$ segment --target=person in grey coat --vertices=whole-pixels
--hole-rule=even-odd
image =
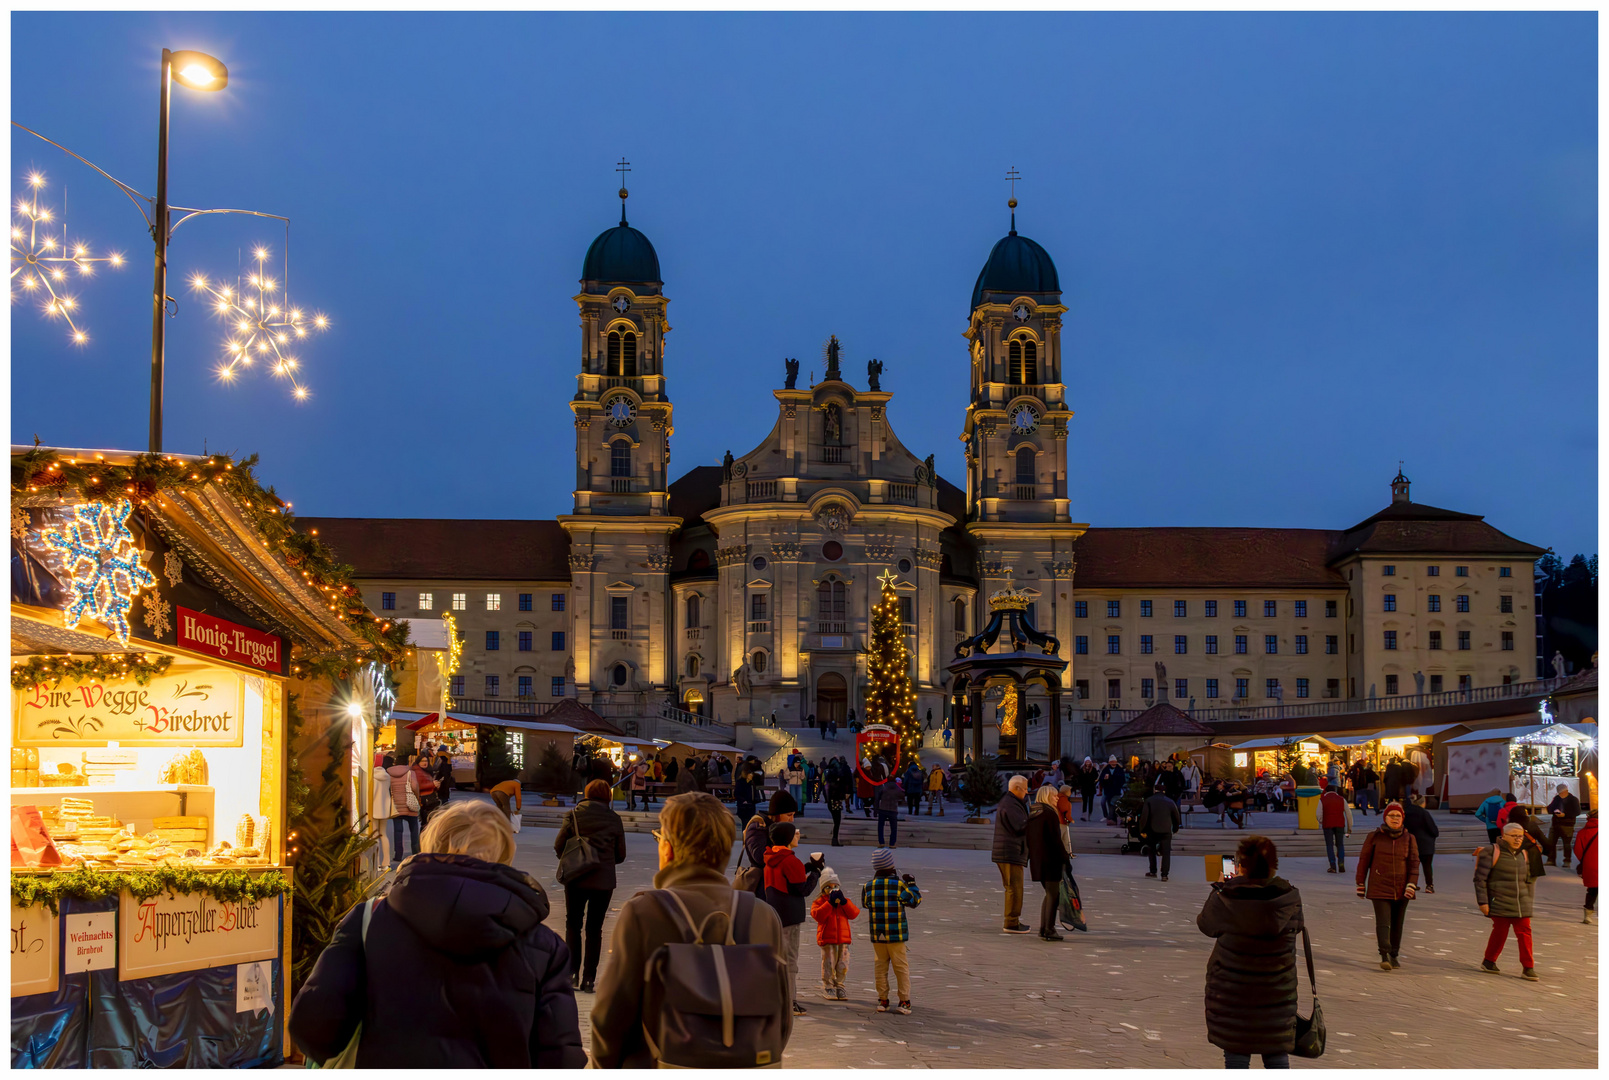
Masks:
[[[1482,963],[1482,971],[1493,974],[1501,973],[1496,961],[1505,946],[1510,926],[1515,932],[1522,965],[1522,977],[1530,981],[1539,980],[1534,965],[1530,919],[1533,913],[1536,875],[1531,856],[1524,848],[1526,829],[1512,822],[1505,825],[1498,844],[1484,846],[1478,850],[1474,879],[1476,900],[1482,914],[1490,918],[1493,924]]]
[[[1205,1006],[1208,1041],[1224,1050],[1225,1068],[1250,1068],[1250,1054],[1262,1054],[1264,1068],[1287,1068],[1295,1042],[1298,997],[1295,941],[1305,925],[1300,894],[1289,882],[1276,876],[1278,854],[1272,841],[1262,836],[1248,836],[1241,841],[1236,852],[1236,875],[1214,884],[1196,922],[1202,933],[1216,939],[1206,972]]]
[[[1027,841],[1028,809],[1026,798],[1029,786],[1025,776],[1014,775],[1008,783],[1008,790],[996,807],[991,857],[999,871],[1005,892],[1004,931],[1010,933],[1029,933],[1032,928],[1021,923],[1020,917],[1023,903],[1024,871],[1029,861]]]
[[[1149,849],[1149,868],[1146,877],[1158,877],[1158,854],[1161,854],[1160,881],[1168,881],[1171,860],[1171,842],[1174,834],[1180,829],[1182,821],[1178,804],[1159,789],[1144,801],[1140,814],[1138,829]]]

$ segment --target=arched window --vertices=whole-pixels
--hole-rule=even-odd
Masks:
[[[632,475],[630,446],[623,442],[617,442],[611,445],[611,477],[628,477]]]
[[[1016,453],[1017,466],[1016,471],[1016,484],[1021,485],[1032,485],[1036,483],[1035,468],[1035,450],[1030,446],[1022,446]]]
[[[1014,339],[1009,342],[1008,349],[1008,358],[1009,364],[1008,379],[1011,384],[1023,384],[1023,358],[1022,341]]]
[[[621,363],[622,345],[620,332],[612,331],[607,336],[607,375],[612,376],[619,376],[621,372]]]
[[[695,594],[687,598],[686,605],[686,627],[693,628],[701,626],[701,598]],[[696,670],[690,673],[696,675]]]
[[[616,664],[612,673],[612,683],[616,686],[624,686],[628,678],[628,671],[626,665],[622,664]]]
[[[697,677],[699,673],[700,663],[700,658],[696,655],[691,655],[687,658],[686,669],[686,673],[688,677]]]
[[[623,334],[623,354],[622,375],[626,377],[635,377],[637,373],[637,335],[628,332]]]
[[[767,654],[763,651],[757,651],[753,653],[751,660],[753,669],[757,674],[763,674],[766,670],[768,661]]]
[[[1031,340],[1023,342],[1023,359],[1021,384],[1034,384],[1038,382],[1037,369],[1037,344]]]
[[[846,592],[844,582],[835,578],[829,578],[822,581],[818,587],[817,610],[819,633],[845,633]]]
[[[961,597],[956,597],[953,602],[953,629],[958,632],[965,632],[967,628],[966,611],[966,600]]]
[[[687,570],[701,570],[709,568],[710,564],[710,557],[708,552],[702,549],[697,549],[690,555],[687,566]]]

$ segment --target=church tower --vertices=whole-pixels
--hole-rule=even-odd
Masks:
[[[626,222],[627,189],[621,187],[621,224],[600,233],[586,252],[577,302],[580,316],[581,350],[577,392],[571,402],[576,438],[574,513],[559,519],[571,541],[571,653],[574,661],[573,692],[584,702],[602,701],[648,708],[663,694],[669,678],[665,645],[665,607],[670,537],[682,523],[668,513],[667,482],[672,416],[663,363],[667,306],[657,253],[648,238]]]
[[[1068,643],[1072,638],[1073,543],[1089,528],[1071,519],[1067,451],[1068,426],[1073,415],[1067,404],[1063,374],[1061,290],[1056,265],[1042,246],[1017,232],[1013,196],[1010,232],[993,246],[972,293],[967,338],[970,354],[970,399],[962,435],[967,466],[967,528],[977,547],[980,597],[1013,585],[1030,591],[1034,625]],[[1064,686],[1072,688],[1072,664],[1064,672]]]

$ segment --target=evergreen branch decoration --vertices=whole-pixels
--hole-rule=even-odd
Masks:
[[[894,587],[895,577],[886,571],[879,579],[882,584],[881,596],[872,613],[865,706],[867,724],[885,724],[899,735],[903,759],[913,758],[921,748],[922,734],[916,715],[916,696],[912,688],[910,676],[911,657],[905,643],[905,635],[898,596]]]
[[[73,870],[36,875],[13,873],[11,881],[12,903],[18,907],[45,906],[54,914],[60,914],[60,900],[65,897],[91,902],[115,896],[126,890],[137,900],[146,900],[159,895],[204,894],[226,903],[255,902],[290,893],[293,887],[285,874],[278,870],[251,872],[238,869],[209,870],[184,867],[154,867],[148,870],[124,870],[102,871],[83,866]]]
[[[21,691],[40,684],[58,685],[65,680],[76,682],[85,681],[133,678],[138,685],[146,685],[154,678],[166,673],[173,663],[173,657],[150,654],[123,653],[106,653],[80,658],[69,655],[45,655],[32,657],[24,663],[14,665],[11,674],[13,688]]]
[[[395,668],[401,667],[409,635],[406,624],[378,617],[369,611],[353,581],[354,569],[339,562],[332,551],[316,537],[296,530],[289,504],[257,481],[253,471],[259,460],[255,454],[236,462],[230,455],[210,455],[199,461],[185,461],[172,455],[147,453],[134,456],[133,464],[116,464],[98,459],[65,458],[54,450],[36,447],[12,458],[12,499],[43,496],[110,505],[127,498],[138,507],[162,492],[190,492],[215,484],[235,501],[270,551],[298,571],[323,596],[330,611],[369,646],[369,650],[346,650],[347,668],[356,665],[371,650],[374,658]],[[322,657],[309,662],[308,674],[326,674],[341,667]],[[301,675],[301,658],[292,658],[292,674]]]

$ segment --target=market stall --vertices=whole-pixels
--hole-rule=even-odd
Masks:
[[[1315,734],[1298,736],[1259,737],[1234,744],[1231,751],[1231,763],[1239,779],[1249,782],[1264,772],[1276,773],[1280,771],[1279,757],[1282,752],[1289,751],[1305,766],[1322,772],[1327,766],[1329,754],[1337,748],[1329,739]]]
[[[1445,788],[1452,810],[1472,810],[1492,792],[1513,793],[1519,803],[1531,807],[1547,807],[1561,783],[1585,803],[1592,793],[1583,781],[1586,754],[1596,745],[1594,735],[1568,724],[1547,724],[1476,731],[1447,740],[1448,764]]]
[[[302,818],[291,819],[291,771],[296,770],[299,815],[313,799],[290,745],[305,725],[342,734],[341,751],[319,744],[337,801],[350,788],[339,775],[384,709],[353,690],[372,644],[357,628],[379,629],[338,599],[330,561],[315,543],[295,548],[260,516],[279,504],[231,461],[33,448],[13,451],[11,840],[13,1067],[261,1067],[281,1063],[293,948],[290,885]],[[338,803],[325,809],[344,830],[362,808]]]

